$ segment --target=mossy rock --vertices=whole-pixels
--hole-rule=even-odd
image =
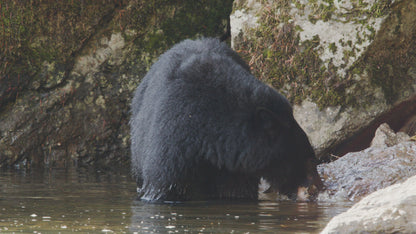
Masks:
[[[228,18],[232,8],[232,0],[174,1],[161,0],[145,2],[141,1],[41,1],[24,2],[12,0],[0,4],[0,12],[2,16],[0,23],[4,28],[0,32],[0,152],[5,152],[0,161],[0,167],[38,166],[67,167],[75,165],[110,165],[121,164],[128,168],[129,158],[129,105],[133,92],[146,72],[159,55],[172,45],[184,39],[205,36],[226,37],[227,33]]]
[[[284,94],[295,107],[295,116],[300,119],[320,155],[333,152],[338,146],[360,132],[377,119],[382,119],[384,115],[396,105],[409,100],[416,95],[415,77],[412,72],[416,61],[415,51],[416,19],[416,2],[412,0],[392,1],[364,1],[352,0],[337,2],[330,0],[298,0],[294,1],[281,0],[277,1],[260,1],[261,7],[254,13],[244,9],[252,10],[250,1],[237,1],[238,13],[253,14],[245,18],[257,18],[257,24],[250,22],[254,27],[235,33],[232,37],[234,47],[248,62],[254,75],[264,82],[268,83]],[[301,115],[315,113],[311,115],[319,119],[309,121]]]

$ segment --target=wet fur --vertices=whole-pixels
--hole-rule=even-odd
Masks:
[[[191,200],[214,199],[257,199],[259,178],[264,177],[277,190],[287,193],[295,191],[298,186],[306,180],[306,161],[314,159],[313,150],[305,134],[293,118],[292,109],[287,100],[275,90],[261,82],[251,75],[248,67],[239,56],[226,45],[215,39],[203,39],[199,40],[186,40],[176,45],[161,56],[141,82],[135,93],[132,103],[131,133],[132,171],[137,180],[139,195],[146,200]]]

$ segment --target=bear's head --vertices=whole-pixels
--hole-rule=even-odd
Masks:
[[[259,175],[263,177],[270,185],[269,192],[276,192],[301,200],[314,198],[323,187],[321,179],[316,169],[317,161],[314,151],[306,134],[296,121],[293,116],[292,110],[288,103],[280,103],[280,110],[274,110],[261,107],[257,109],[255,120],[255,129],[257,137],[262,141],[257,143],[266,149],[265,154],[267,155],[263,169],[259,169]],[[281,107],[286,105],[286,109]]]

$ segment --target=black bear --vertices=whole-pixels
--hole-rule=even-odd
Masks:
[[[216,199],[236,199],[255,200],[258,196],[258,187],[260,178],[264,178],[271,185],[271,189],[287,195],[296,194],[298,187],[314,184],[317,188],[322,185],[317,171],[314,152],[306,135],[293,117],[291,106],[285,97],[272,88],[252,76],[246,63],[232,50],[225,44],[216,39],[206,38],[197,40],[185,40],[164,53],[148,72],[135,92],[132,102],[131,134],[132,172],[137,182],[140,199],[172,201]]]

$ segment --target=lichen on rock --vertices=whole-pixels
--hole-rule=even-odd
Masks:
[[[320,44],[317,48],[318,54],[327,69],[331,62],[337,70],[337,74],[344,77],[351,66],[362,54],[375,38],[375,32],[379,30],[383,21],[387,16],[387,10],[389,6],[386,1],[382,12],[375,14],[373,9],[379,9],[375,6],[381,4],[377,1],[372,0],[368,1],[335,1],[323,0],[309,1],[301,0],[292,6],[291,13],[294,17],[295,24],[301,29],[299,33],[301,42],[312,39],[316,34],[320,39]],[[295,7],[301,5],[301,8]]]
[[[348,140],[373,123],[375,119],[379,118],[401,103],[416,97],[415,77],[410,75],[416,61],[414,41],[416,30],[410,26],[416,24],[416,18],[413,13],[416,9],[415,1],[404,0],[400,1],[348,0],[334,1],[330,0],[262,1],[240,1],[234,2],[234,11],[232,17],[240,20],[231,21],[232,34],[233,46],[248,62],[255,76],[279,90],[295,105],[294,114],[313,142],[319,156],[328,160],[328,154],[335,151],[338,145]],[[328,116],[326,108],[339,110],[336,116]],[[302,118],[305,112],[316,113],[315,119]],[[330,118],[338,123],[333,127],[327,128],[331,123]],[[306,111],[305,106],[313,108]],[[312,121],[316,126],[311,126]]]

